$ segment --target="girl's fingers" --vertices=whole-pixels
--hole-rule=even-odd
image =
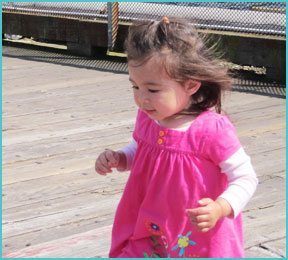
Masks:
[[[98,158],[96,162],[97,169],[103,172],[108,173],[106,172],[111,172],[111,170],[108,164],[107,160],[105,156],[106,155],[102,153]]]
[[[209,216],[205,215],[200,215],[202,216],[196,216],[190,217],[191,222],[192,224],[197,226],[198,228],[200,223],[201,225],[199,226],[204,225],[206,225],[201,223],[208,223],[209,221]]]
[[[199,223],[198,222],[197,227],[201,232],[205,232],[209,231],[211,227],[209,223],[207,222],[201,222],[203,223]]]
[[[118,165],[119,157],[119,155],[117,154],[118,153],[111,150],[107,150],[105,153],[105,155],[108,165],[114,167]]]
[[[100,174],[102,175],[106,175],[107,171],[108,170],[104,168],[101,164],[102,163],[96,162],[95,165],[95,171]]]
[[[99,160],[100,164],[98,165],[100,165],[108,171],[110,170],[110,165],[109,167],[108,161],[106,157],[106,154],[104,153],[99,156]]]
[[[208,204],[215,202],[210,198],[202,198],[202,199],[198,201],[199,205],[201,206],[205,206],[210,205]]]
[[[100,161],[98,162],[104,166],[108,166],[108,163],[105,153],[104,153],[100,154],[100,155],[97,160],[98,161]]]
[[[210,227],[210,223],[208,222],[201,222],[197,224],[197,227],[200,229],[209,228]]]
[[[95,169],[98,173],[102,175],[106,175],[106,173],[108,173],[112,172],[111,169],[108,169],[102,165],[97,165],[95,168]]]
[[[106,175],[106,173],[96,168],[97,169],[95,169],[98,174],[102,175]]]
[[[200,230],[200,231],[204,233],[209,231],[211,229],[209,228],[204,228]]]
[[[189,217],[196,217],[202,215],[208,214],[209,212],[209,210],[205,207],[197,207],[199,208],[187,209],[186,211]]]
[[[198,223],[202,222],[206,222],[209,221],[209,216],[205,215],[200,215],[196,217],[196,222]]]
[[[119,157],[118,153],[107,149],[106,151],[99,155],[98,159],[96,160],[95,167],[96,172],[102,175],[106,175],[106,173],[110,173],[112,172],[111,167],[117,167],[119,162]]]
[[[191,222],[193,223],[197,223],[196,217],[190,217]]]

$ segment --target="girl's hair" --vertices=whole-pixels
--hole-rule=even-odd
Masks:
[[[221,60],[214,57],[211,50],[204,46],[204,42],[199,36],[195,29],[188,21],[177,18],[171,18],[163,17],[162,21],[143,21],[135,23],[130,26],[128,36],[125,42],[125,47],[127,54],[128,62],[132,60],[137,62],[141,65],[155,55],[159,55],[166,71],[168,75],[179,83],[183,83],[189,79],[201,82],[201,86],[197,92],[192,95],[191,104],[187,112],[199,113],[215,106],[217,113],[221,113],[221,98],[222,90],[231,89],[232,81],[228,75],[228,71],[223,65]]]

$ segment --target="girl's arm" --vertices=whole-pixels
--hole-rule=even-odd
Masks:
[[[119,171],[123,171],[130,170],[132,164],[137,148],[137,143],[133,138],[131,142],[129,144],[118,151],[119,152],[123,153],[126,158],[126,166],[121,168],[118,167],[117,170]]]
[[[256,189],[258,182],[255,172],[251,164],[250,158],[241,147],[239,150],[226,160],[220,163],[221,170],[227,175],[228,183],[228,188],[214,201],[209,198],[204,198],[199,201],[199,207],[194,209],[188,209],[187,213],[191,220],[202,232],[206,232],[215,226],[218,220],[223,217],[236,217],[249,201]]]
[[[124,153],[120,151],[117,152],[109,149],[105,149],[105,151],[100,154],[96,160],[95,165],[95,171],[100,174],[103,175],[105,175],[112,172],[112,168],[123,169],[126,167],[126,157]]]
[[[231,206],[233,210],[233,214],[230,216],[236,218],[238,214],[242,211],[251,198],[255,191],[258,183],[258,179],[251,163],[251,159],[245,152],[243,148],[241,148],[229,158],[219,164],[222,172],[226,174],[228,182],[228,188],[218,197],[225,199]]]
[[[95,168],[96,172],[102,175],[105,175],[112,172],[112,168],[116,168],[119,171],[125,171],[130,169],[132,164],[133,159],[135,155],[137,147],[137,142],[133,139],[128,145],[118,151],[115,151],[107,149],[99,155],[95,163]]]

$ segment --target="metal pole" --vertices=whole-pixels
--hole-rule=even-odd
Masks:
[[[114,49],[118,31],[119,12],[119,6],[118,2],[107,2],[108,21],[108,49],[109,51],[113,51]]]

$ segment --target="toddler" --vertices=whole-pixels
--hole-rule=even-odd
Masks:
[[[133,89],[135,102],[139,108],[132,140],[130,144],[119,151],[106,150],[96,159],[95,168],[99,174],[105,175],[115,168],[119,171],[132,170],[116,213],[112,233],[112,243],[109,256],[125,258],[132,257],[208,257],[244,257],[242,222],[241,212],[255,191],[258,181],[248,156],[243,149],[237,137],[235,129],[226,115],[221,112],[221,97],[223,90],[231,88],[231,79],[219,60],[213,57],[210,50],[206,48],[194,28],[186,21],[164,17],[161,21],[138,22],[130,27],[126,45],[130,81]]]

